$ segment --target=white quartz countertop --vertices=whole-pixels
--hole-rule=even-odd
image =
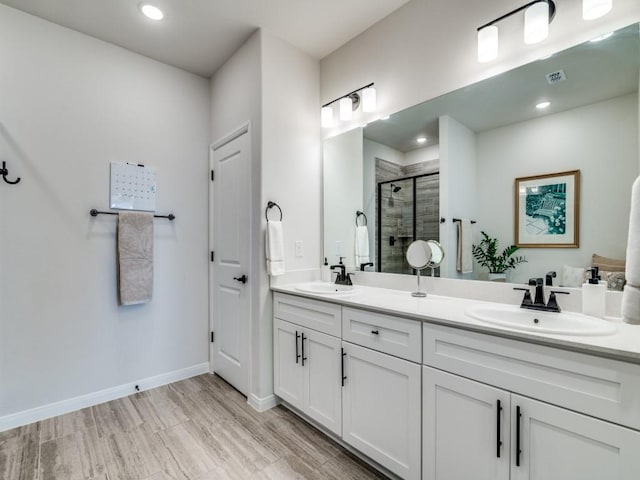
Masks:
[[[604,336],[586,336],[556,335],[526,331],[521,331],[495,325],[476,320],[465,315],[465,309],[473,305],[492,303],[461,298],[432,295],[422,298],[411,297],[411,292],[366,286],[357,286],[357,292],[350,295],[328,295],[297,291],[294,284],[272,287],[272,291],[320,300],[340,305],[400,316],[406,318],[463,329],[571,350],[633,363],[640,363],[640,326],[629,325],[618,320],[611,319],[618,329],[615,334]]]

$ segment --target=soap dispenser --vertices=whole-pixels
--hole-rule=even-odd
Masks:
[[[604,318],[606,309],[606,282],[601,282],[598,273],[598,267],[594,267],[586,270],[591,273],[591,277],[582,285],[582,312],[583,314],[599,318]]]
[[[331,274],[330,269],[328,263],[327,257],[324,257],[324,263],[321,269],[321,278],[323,282],[331,282]]]

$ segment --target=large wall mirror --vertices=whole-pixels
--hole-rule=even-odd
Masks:
[[[413,274],[405,259],[406,247],[416,239],[440,241],[447,255],[436,276],[486,280],[489,272],[475,262],[472,273],[460,273],[456,267],[457,229],[455,219],[471,219],[472,244],[481,242],[481,231],[498,240],[501,249],[515,242],[516,179],[579,170],[579,203],[575,209],[580,245],[522,248],[518,253],[528,260],[507,273],[507,280],[518,283],[556,270],[560,276],[563,269],[590,267],[593,254],[615,259],[625,259],[631,187],[640,170],[639,131],[639,87],[640,45],[639,26],[635,23],[608,36],[574,47],[481,82],[415,106],[365,126],[325,140],[324,147],[324,254],[332,265],[342,256],[349,267],[361,269],[356,259],[356,247],[362,260],[362,236],[356,233],[357,226],[367,225],[369,270]],[[559,219],[527,213],[519,221],[534,221],[543,228]],[[539,197],[564,198],[565,191],[542,186]],[[568,206],[555,201],[563,213]],[[535,212],[546,210],[537,205]]]

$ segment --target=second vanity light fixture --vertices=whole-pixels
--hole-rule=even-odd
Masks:
[[[524,5],[511,11],[485,24],[478,28],[478,62],[483,63],[489,62],[497,58],[499,45],[497,23],[515,14],[524,10],[524,43],[529,44],[535,44],[547,38],[550,24],[556,14],[556,3],[552,0],[534,0]],[[613,0],[582,0],[582,11],[584,20],[592,20],[603,16],[611,10]]]
[[[339,108],[339,118],[343,121],[349,121],[353,118],[353,113],[362,103],[362,111],[366,113],[376,111],[376,90],[374,87],[374,83],[370,83],[323,105],[321,111],[321,124],[323,128],[329,128],[334,126],[334,114],[332,105],[338,102]]]

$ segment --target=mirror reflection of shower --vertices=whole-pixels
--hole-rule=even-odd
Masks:
[[[376,227],[376,248],[378,271],[393,273],[413,273],[413,269],[407,263],[405,254],[409,244],[416,240],[439,240],[439,171],[409,177],[386,179],[378,183],[378,201],[377,210],[380,215]]]

